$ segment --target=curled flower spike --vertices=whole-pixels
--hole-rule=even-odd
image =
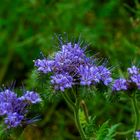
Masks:
[[[64,91],[64,89],[69,88],[73,87],[72,86],[73,78],[67,74],[58,74],[54,76],[51,76],[51,80],[52,78],[51,82],[54,86],[55,90],[59,90]]]
[[[7,126],[7,128],[15,127],[25,125],[26,123],[26,116],[28,112],[28,107],[32,105],[30,104],[33,104],[37,103],[41,101],[41,99],[38,94],[32,91],[27,91],[26,94],[21,97],[17,97],[17,94],[14,92],[8,89],[4,89],[6,90],[0,92],[0,116],[6,117],[4,119],[4,121]],[[29,102],[30,100],[30,103]]]
[[[44,60],[36,59],[38,60],[34,60],[36,61],[34,62],[36,67],[38,67],[38,71],[45,73],[51,72],[52,70],[53,64],[54,66],[54,61],[43,59]]]
[[[64,71],[68,73],[76,73],[76,68],[80,66],[80,64],[86,64],[86,60],[85,57],[86,57],[83,50],[82,50],[78,44],[71,45],[73,44],[69,43],[65,44],[67,45],[63,45],[61,51],[57,52],[54,59],[55,61],[55,67],[57,71],[56,72],[60,71],[62,73]]]
[[[24,116],[19,114],[16,112],[14,113],[10,113],[6,115],[8,116],[4,119],[5,121],[4,120],[5,124],[9,127],[8,128],[14,127],[21,126],[22,122],[22,121],[24,118]]]
[[[133,83],[135,83],[139,90],[140,88],[140,74],[136,74],[138,75],[132,75],[130,78]]]
[[[26,91],[24,95],[21,97],[19,98],[23,101],[28,101],[32,103],[33,104],[40,102],[41,100],[40,96],[35,92],[33,91]]]
[[[98,66],[98,70],[100,75],[100,80],[105,84],[103,85],[107,85],[105,86],[109,85],[112,81],[111,73],[106,67],[102,66]]]
[[[127,90],[127,81],[125,79],[121,78],[116,80],[115,80],[112,88],[114,92],[115,91],[122,91]]]
[[[130,69],[129,67],[128,70],[130,81],[129,79],[131,85],[131,82],[133,85],[134,83],[139,90],[140,88],[140,69],[137,67],[133,65]]]
[[[100,74],[99,76],[98,68],[95,66],[89,67],[91,66],[85,66],[81,65],[78,70],[80,77],[80,84],[83,85],[89,85],[99,83],[100,79]]]
[[[127,69],[128,73],[131,75],[135,75],[139,74],[139,71],[140,69],[133,65],[132,67]]]

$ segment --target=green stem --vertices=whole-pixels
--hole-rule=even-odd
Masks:
[[[134,113],[135,115],[135,120],[134,129],[136,132],[139,128],[139,112],[136,99],[135,92],[134,95],[131,99]]]
[[[75,122],[81,136],[82,140],[86,140],[86,136],[85,133],[82,128],[79,117],[79,110],[80,106],[79,108],[80,104],[78,103],[80,103],[78,99],[77,98],[76,103],[74,110],[74,114]]]
[[[64,92],[62,95],[64,99],[68,105],[73,111],[75,106],[75,105],[68,96],[66,92],[66,95]]]
[[[130,129],[130,130],[122,132],[116,132],[117,135],[126,135],[130,133],[134,132],[134,129]]]
[[[82,140],[86,140],[86,136],[82,128],[79,118],[79,112],[80,104],[79,99],[76,98],[76,102],[75,105],[71,99],[70,99],[69,95],[64,93],[65,94],[62,94],[63,97],[69,106],[73,111],[74,113],[74,117],[76,125],[77,128],[80,134]]]

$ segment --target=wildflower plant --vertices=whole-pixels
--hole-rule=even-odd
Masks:
[[[79,114],[81,107],[81,103],[82,101],[84,107],[82,107],[87,123],[89,123],[90,119],[87,112],[87,108],[84,100],[81,95],[80,90],[81,86],[86,88],[103,86],[108,87],[110,86],[112,81],[112,77],[111,70],[107,68],[105,64],[101,64],[97,62],[97,60],[93,57],[88,57],[86,53],[87,44],[83,44],[79,41],[75,42],[67,41],[66,42],[59,38],[60,43],[58,52],[55,53],[53,57],[44,57],[44,55],[43,54],[43,59],[38,59],[34,61],[34,64],[37,69],[38,72],[44,75],[50,75],[50,81],[53,88],[56,92],[61,92],[61,94],[64,99],[71,109],[73,110],[74,114],[75,122],[80,134],[81,138],[81,139],[85,140],[89,138],[90,137],[86,134],[85,129],[81,123]]]
[[[78,41],[73,42],[71,41],[64,41],[61,36],[57,38],[60,42],[59,49],[54,55],[50,57],[45,57],[44,54],[42,59],[38,59],[34,61],[34,64],[37,69],[37,72],[43,75],[48,75],[50,79],[51,86],[56,93],[61,93],[61,95],[69,106],[73,111],[74,115],[75,123],[82,139],[84,140],[89,139],[94,139],[101,140],[99,139],[111,140],[117,134],[125,135],[130,133],[134,135],[139,129],[139,113],[137,103],[136,94],[140,87],[140,69],[134,65],[127,69],[128,74],[128,78],[124,78],[112,79],[112,72],[111,68],[107,68],[106,63],[99,63],[95,57],[89,57],[87,54],[87,45]],[[114,125],[110,128],[108,126],[108,121],[102,124],[99,129],[95,129],[95,117],[91,117],[88,113],[88,109],[86,105],[85,99],[81,92],[85,91],[84,96],[88,95],[88,89],[94,90],[97,94],[99,92],[103,94],[109,90],[113,95],[119,94],[116,92],[125,92],[128,97],[131,100],[133,109],[132,111],[135,115],[134,124],[134,128],[126,132],[120,132],[114,133],[120,124],[119,123]],[[107,91],[104,91],[105,88]]]

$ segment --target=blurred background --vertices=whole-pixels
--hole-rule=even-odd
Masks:
[[[14,0],[1,0],[0,3],[0,84],[9,85],[12,81],[16,81],[16,87],[21,87],[23,82],[26,88],[38,90],[42,95],[41,91],[38,87],[38,85],[34,79],[36,76],[34,73],[34,65],[33,60],[39,58],[41,50],[46,56],[51,54],[57,49],[53,38],[55,33],[62,34],[65,32],[70,36],[78,37],[80,35],[90,44],[89,48],[91,55],[99,52],[99,56],[102,58],[107,58],[110,66],[117,67],[114,71],[116,78],[117,74],[122,75],[122,71],[126,71],[126,68],[134,64],[138,65],[140,62],[140,2],[136,0],[76,0]],[[76,140],[80,139],[72,117],[72,113],[62,99],[58,97],[54,101],[48,102],[46,98],[43,109],[36,108],[33,110],[38,111],[43,119],[34,126],[29,126],[25,129],[24,136],[25,140]],[[108,103],[106,99],[101,94],[87,101],[88,102],[89,112],[93,113],[97,117],[98,124],[99,124],[109,119],[111,120],[111,124],[121,122],[123,123],[120,129],[125,130],[133,126],[131,120],[125,118],[130,118],[130,103],[126,101],[122,101],[122,103]],[[47,95],[50,91],[50,88],[43,92]],[[124,139],[123,136],[117,136],[117,139]]]

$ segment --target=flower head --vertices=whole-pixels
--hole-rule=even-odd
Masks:
[[[73,87],[72,86],[73,78],[69,75],[67,73],[65,74],[59,74],[52,76],[51,77],[51,82],[54,86],[55,90],[59,90],[64,91],[64,89],[69,88]]]
[[[121,78],[116,80],[115,80],[112,88],[114,92],[115,91],[120,91],[127,90],[127,81],[125,79]]]
[[[0,93],[0,100],[1,98],[0,103],[5,102],[12,102],[17,99],[17,95],[12,91],[8,89],[5,90],[1,92]]]
[[[25,125],[26,115],[28,113],[28,109],[27,108],[32,104],[40,102],[41,100],[38,94],[32,91],[27,91],[26,94],[21,97],[17,97],[17,94],[14,92],[8,89],[5,90],[0,92],[0,116],[4,116],[5,117],[4,121],[5,119],[5,124],[6,124],[8,128],[20,126],[22,126],[23,122],[24,122]],[[30,102],[30,103],[28,102],[29,100]],[[24,99],[26,100],[23,100]]]
[[[12,113],[9,113],[5,119],[5,123],[8,127],[8,128],[20,126],[22,121],[24,118],[24,116],[19,114],[16,112]]]
[[[98,66],[98,71],[100,75],[100,79],[104,84],[105,85],[109,85],[112,81],[111,73],[106,67],[102,66]]]
[[[33,104],[40,102],[41,100],[40,96],[35,92],[33,91],[26,91],[24,95],[21,97],[19,98],[23,101],[28,101],[32,103]]]
[[[59,51],[55,53],[55,54],[53,58],[54,59],[48,60],[46,58],[42,60],[38,59],[35,62],[35,66],[39,69],[37,70],[45,74],[49,72],[53,73],[52,74],[51,78],[51,82],[54,87],[55,90],[59,90],[63,91],[67,88],[71,88],[74,85],[90,85],[94,84],[94,85],[102,81],[105,84],[103,85],[108,85],[112,80],[111,76],[111,72],[106,68],[102,66],[99,66],[95,65],[95,60],[91,60],[91,58],[87,57],[84,49],[80,47],[80,43],[74,43],[68,42],[70,43],[61,44],[61,47]]]
[[[100,75],[98,71],[98,68],[95,66],[91,66],[85,65],[87,66],[80,65],[79,69],[78,67],[78,72],[80,76],[80,84],[83,85],[89,85],[99,83],[100,79]]]
[[[77,66],[78,67],[82,64],[86,64],[87,62],[86,57],[84,53],[84,49],[83,51],[78,44],[71,45],[73,44],[69,43],[66,43],[68,44],[62,46],[61,51],[57,52],[54,59],[55,61],[55,70],[56,68],[57,72],[61,72],[70,73],[68,74],[72,73],[73,73],[73,74],[77,72],[76,68],[77,70]]]
[[[131,75],[137,75],[138,74],[140,69],[133,65],[132,67],[127,69],[128,73]]]
[[[2,116],[6,114],[12,110],[12,108],[11,103],[3,102],[5,103],[0,103],[0,116]]]
[[[132,75],[130,78],[132,83],[137,84],[135,85],[139,88],[137,89],[140,89],[140,74],[136,74],[138,75]]]
[[[131,85],[131,83],[136,85],[139,90],[140,88],[140,69],[138,67],[134,66],[130,67],[132,68],[128,68],[129,77],[130,81],[129,79],[130,83]]]
[[[38,67],[38,71],[45,73],[51,72],[52,70],[53,64],[54,66],[54,61],[43,59],[44,60],[36,59],[38,60],[34,60],[36,61],[34,62],[36,67]]]

